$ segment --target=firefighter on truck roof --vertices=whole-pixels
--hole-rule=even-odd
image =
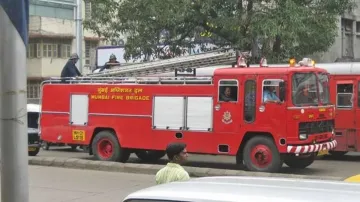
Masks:
[[[113,54],[111,54],[109,58],[109,61],[105,63],[105,65],[100,68],[99,72],[101,72],[106,69],[107,69],[107,70],[111,68],[111,66],[120,66],[120,62],[118,62],[116,56]]]
[[[66,64],[65,65],[61,73],[61,78],[71,77],[75,77],[82,76],[78,69],[77,68],[75,64],[76,64],[79,59],[79,57],[77,53],[73,53],[70,57]]]

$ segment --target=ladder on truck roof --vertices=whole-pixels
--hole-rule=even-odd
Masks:
[[[185,56],[176,58],[161,60],[150,62],[146,62],[132,65],[120,66],[113,69],[102,72],[95,73],[91,73],[86,75],[88,77],[103,77],[136,76],[143,76],[160,73],[164,73],[168,72],[173,71],[178,68],[197,68],[210,66],[214,65],[230,63],[235,61],[236,52],[232,50],[218,50],[218,51],[202,53],[200,54]]]
[[[65,78],[53,77],[48,80],[43,81],[42,84],[59,84],[57,83],[64,84],[102,84],[213,84],[213,77],[191,77],[187,76],[183,77],[153,77],[150,76],[146,77],[91,77],[77,77],[79,78],[71,77]]]

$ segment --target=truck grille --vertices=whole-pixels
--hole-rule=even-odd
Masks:
[[[323,121],[307,122],[303,122],[299,123],[299,134],[301,133],[305,133],[309,135],[312,134],[319,133],[330,132],[333,130],[334,126],[334,120],[327,120]]]

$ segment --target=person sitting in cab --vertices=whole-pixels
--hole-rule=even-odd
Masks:
[[[280,100],[274,91],[275,90],[273,86],[264,86],[263,91],[263,102],[280,102]]]
[[[112,66],[120,66],[120,62],[118,62],[116,56],[113,54],[111,54],[108,62],[104,63],[106,64],[100,68],[99,72],[101,72],[106,69],[108,70],[111,69]]]
[[[231,88],[229,87],[225,87],[224,91],[220,96],[220,101],[226,102],[235,101],[237,101],[232,97],[231,92]]]

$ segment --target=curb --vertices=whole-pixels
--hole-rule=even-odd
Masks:
[[[133,173],[148,174],[155,175],[157,171],[164,167],[164,165],[146,164],[124,163],[101,161],[88,160],[73,158],[49,157],[40,157],[37,156],[33,157],[29,157],[29,165],[56,167],[79,169],[94,170],[100,171]],[[269,177],[296,178],[301,179],[314,179],[329,180],[342,181],[345,179],[340,177],[322,176],[301,175],[295,174],[270,173],[256,172],[252,172],[240,170],[216,169],[212,168],[192,167],[184,166],[184,169],[188,172],[191,177],[220,176],[246,176]]]

